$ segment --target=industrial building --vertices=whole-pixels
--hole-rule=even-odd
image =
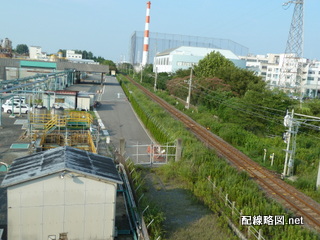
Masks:
[[[29,58],[31,59],[35,59],[42,60],[47,59],[47,54],[44,52],[42,52],[42,48],[39,46],[29,46]]]
[[[43,239],[77,239],[81,240],[100,239],[114,239],[116,234],[115,225],[115,217],[117,185],[123,183],[112,159],[86,151],[65,146],[51,149],[16,159],[11,166],[2,183],[2,187],[7,187],[8,201],[8,239],[22,239],[26,240]]]
[[[10,39],[6,38],[0,41],[0,57],[10,57],[8,58],[12,57],[12,41]]]
[[[246,61],[241,59],[235,55],[232,51],[223,49],[210,48],[194,47],[186,46],[183,46],[167,50],[163,52],[159,53],[155,56],[153,67],[154,68],[153,72],[157,71],[158,73],[162,72],[173,73],[180,69],[187,69],[194,65],[198,64],[199,61],[212,52],[217,52],[219,53],[234,63],[236,67],[242,68],[246,68]]]
[[[204,37],[183,35],[152,32],[150,30],[149,34],[148,49],[148,55],[147,64],[153,64],[154,59],[157,53],[166,51],[166,50],[175,48],[183,46],[187,46],[208,48],[223,49],[232,51],[235,54],[239,56],[244,56],[248,54],[249,49],[246,47],[231,40],[227,39],[212,38]],[[131,36],[130,59],[130,63],[134,65],[134,66],[142,64],[142,59],[144,43],[144,37],[145,33],[142,31],[135,31]]]
[[[66,58],[69,59],[82,59],[82,54],[78,54],[74,52],[76,51],[72,50],[67,50],[66,53]]]
[[[15,159],[8,172],[2,186],[8,193],[8,207],[6,211],[8,218],[8,225],[0,228],[0,233],[8,228],[8,239],[101,239],[134,239],[141,234],[141,220],[135,204],[127,175],[123,173],[124,167],[118,169],[111,158],[96,154],[112,155],[107,148],[108,140],[100,136],[100,125],[96,125],[92,113],[87,111],[100,93],[103,74],[109,70],[108,66],[104,66],[63,62],[32,61],[9,59],[0,59],[0,75],[7,79],[10,66],[16,67],[16,72],[20,73],[25,68],[52,72],[16,79],[0,81],[0,86],[11,85],[0,91],[0,103],[11,97],[23,98],[27,104],[33,105],[23,125],[24,130],[18,139],[24,142],[10,146],[17,151],[23,151],[32,155]],[[81,92],[65,89],[78,82],[79,76],[87,71],[101,74],[101,82],[94,77],[95,92]],[[65,71],[58,71],[60,67]],[[2,121],[0,113],[0,127]],[[148,234],[146,228],[144,234]]]
[[[109,66],[107,65],[90,64],[76,62],[69,62],[65,60],[60,59],[56,59],[56,61],[27,60],[4,58],[0,58],[0,85],[2,80],[12,80],[20,78],[31,77],[37,74],[58,72],[73,69],[76,71],[78,81],[83,78],[87,72],[92,72],[101,73],[101,79],[103,79],[103,74],[110,74]]]

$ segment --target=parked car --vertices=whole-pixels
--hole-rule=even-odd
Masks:
[[[14,97],[9,98],[11,99],[7,99],[5,103],[8,104],[13,103],[11,102],[17,103],[26,104],[26,100],[25,97],[14,96]]]
[[[29,106],[26,104],[20,104],[22,105],[14,104],[12,107],[12,104],[3,104],[2,107],[3,111],[9,114],[11,114],[13,109],[13,113],[21,113],[19,112],[26,114],[31,110]]]
[[[7,102],[3,104],[2,105],[2,110],[3,112],[6,107],[6,109],[10,107],[12,108],[12,103],[7,103]],[[13,103],[13,105],[20,105],[17,103]]]

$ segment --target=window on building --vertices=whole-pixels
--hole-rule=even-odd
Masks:
[[[65,103],[65,99],[63,98],[55,98],[55,103]]]

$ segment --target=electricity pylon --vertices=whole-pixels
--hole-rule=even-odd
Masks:
[[[282,64],[281,71],[278,83],[278,87],[285,90],[289,90],[292,92],[298,92],[298,88],[300,88],[300,93],[302,94],[301,84],[302,76],[302,66],[303,48],[304,18],[304,0],[296,0],[292,1],[289,1],[283,4],[287,10],[291,4],[295,4],[294,11],[292,19],[288,38],[285,52]]]

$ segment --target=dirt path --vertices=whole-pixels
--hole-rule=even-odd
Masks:
[[[158,205],[165,216],[166,220],[164,225],[166,233],[166,239],[171,240],[196,240],[200,239],[204,240],[221,239],[236,239],[225,227],[221,227],[217,222],[217,215],[213,214],[209,209],[193,199],[191,193],[187,190],[183,188],[181,184],[170,182],[165,182],[157,175],[148,171],[147,175],[145,179],[148,188],[147,197]]]

